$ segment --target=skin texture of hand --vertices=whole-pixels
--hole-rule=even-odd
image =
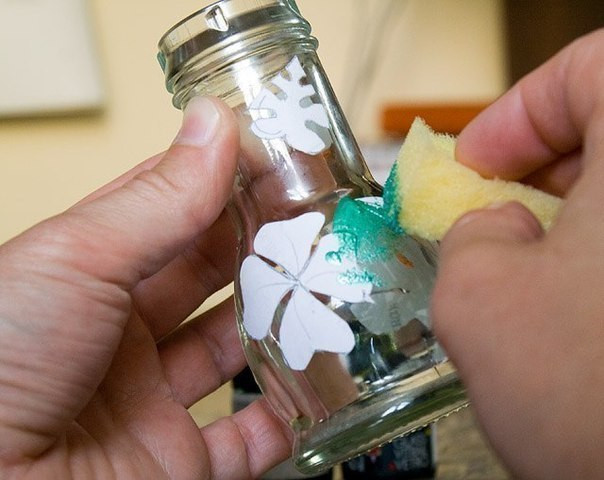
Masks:
[[[209,295],[232,280],[235,242],[229,221],[222,212],[231,190],[238,154],[238,130],[232,111],[215,99],[193,99],[186,110],[183,126],[170,150],[148,160],[60,215],[45,221],[0,247],[0,478],[37,479],[240,479],[255,478],[290,454],[289,435],[263,400],[236,414],[199,429],[185,409],[227,381],[243,367],[244,359],[237,333],[231,300],[181,327],[182,322]]]
[[[526,181],[567,198],[557,224],[545,235],[535,218],[519,204],[509,204],[467,214],[451,229],[442,244],[440,269],[432,301],[435,331],[461,374],[481,425],[491,443],[511,472],[519,478],[544,479],[604,479],[604,457],[600,451],[604,436],[604,202],[604,30],[600,30],[578,40],[520,82],[472,122],[460,135],[456,152],[458,160],[485,175]]]

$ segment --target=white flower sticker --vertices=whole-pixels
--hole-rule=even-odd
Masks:
[[[251,128],[255,135],[263,139],[284,138],[291,147],[299,151],[313,155],[319,153],[329,146],[323,138],[309,128],[312,123],[325,128],[329,127],[329,121],[325,107],[321,104],[312,103],[310,97],[317,93],[313,85],[303,85],[301,82],[306,76],[299,59],[296,57],[284,68],[290,78],[285,78],[285,72],[280,73],[271,79],[271,83],[281,90],[285,98],[280,98],[267,88],[263,88],[250,104],[249,110],[255,114]]]
[[[327,254],[340,248],[337,236],[330,234],[323,236],[313,250],[313,244],[325,222],[324,214],[316,212],[304,214],[291,220],[269,223],[260,228],[254,242],[254,253],[243,261],[240,276],[243,305],[243,325],[248,334],[256,340],[261,340],[269,334],[276,313],[287,294],[291,292],[283,313],[279,330],[279,341],[284,357],[293,370],[305,370],[315,352],[322,351],[337,353],[349,353],[355,346],[354,334],[346,322],[310,292],[327,295],[349,303],[371,302],[372,283],[348,283],[339,281],[340,276],[356,268],[356,262],[347,258],[335,263],[327,259]]]

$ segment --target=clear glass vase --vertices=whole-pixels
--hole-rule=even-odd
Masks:
[[[159,57],[175,106],[182,109],[194,95],[215,95],[226,101],[235,111],[240,125],[241,149],[238,173],[232,196],[232,207],[240,235],[236,285],[236,300],[239,329],[249,365],[270,404],[295,433],[294,462],[299,470],[313,474],[405,433],[409,433],[468,403],[455,371],[433,335],[427,308],[436,270],[437,254],[433,244],[404,234],[391,218],[392,199],[382,197],[382,189],[371,177],[316,54],[317,40],[309,34],[311,29],[292,0],[224,0],[208,6],[179,23],[161,39]]]

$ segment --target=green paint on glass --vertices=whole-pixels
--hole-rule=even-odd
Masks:
[[[363,264],[377,263],[386,260],[395,253],[398,239],[402,233],[400,229],[392,229],[392,223],[381,199],[377,198],[373,201],[354,199],[349,197],[345,197],[340,200],[334,215],[333,232],[339,237],[340,249],[336,252],[331,252],[331,260],[338,261],[344,256]]]
[[[334,214],[333,225],[333,233],[338,236],[340,246],[337,251],[329,252],[326,256],[327,261],[336,264],[340,264],[346,259],[353,260],[359,268],[351,270],[340,276],[338,280],[343,284],[370,283],[377,287],[382,287],[391,283],[382,276],[387,275],[389,268],[383,269],[397,259],[397,254],[405,237],[403,229],[399,226],[398,219],[400,210],[397,189],[397,170],[393,168],[384,187],[383,197],[356,199],[349,197],[345,197],[340,200]]]
[[[350,270],[345,273],[338,276],[338,281],[343,284],[347,285],[351,285],[363,283],[370,283],[377,287],[382,287],[383,283],[379,277],[375,274],[367,270]]]
[[[398,185],[397,164],[395,163],[388,177],[384,186],[383,197],[385,215],[388,219],[389,224],[391,228],[400,234],[404,233],[404,232],[398,221],[400,214],[400,202]]]

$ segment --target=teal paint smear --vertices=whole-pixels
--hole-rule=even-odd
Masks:
[[[370,283],[377,287],[382,287],[383,283],[379,277],[375,274],[367,270],[350,270],[345,273],[338,276],[338,281],[343,284],[348,285]]]
[[[334,213],[332,231],[338,237],[340,248],[336,251],[327,253],[326,260],[331,263],[340,264],[347,258],[353,261],[360,267],[342,274],[338,279],[342,284],[371,283],[377,287],[382,287],[390,282],[382,278],[383,266],[392,262],[400,249],[402,238],[406,235],[398,220],[400,209],[396,164],[392,168],[384,188],[382,199],[383,203],[372,203],[349,197],[343,197],[339,202]]]
[[[383,196],[385,216],[387,216],[390,227],[399,234],[403,234],[404,231],[399,222],[401,201],[399,193],[398,183],[397,164],[395,163],[392,168],[384,186]]]
[[[397,246],[402,232],[401,228],[392,228],[392,220],[384,206],[372,204],[345,196],[340,200],[334,214],[333,233],[338,236],[340,243],[340,249],[335,252],[330,252],[327,257],[328,261],[340,261],[344,258],[349,258],[361,264],[372,264],[382,262],[387,260],[396,254]]]

